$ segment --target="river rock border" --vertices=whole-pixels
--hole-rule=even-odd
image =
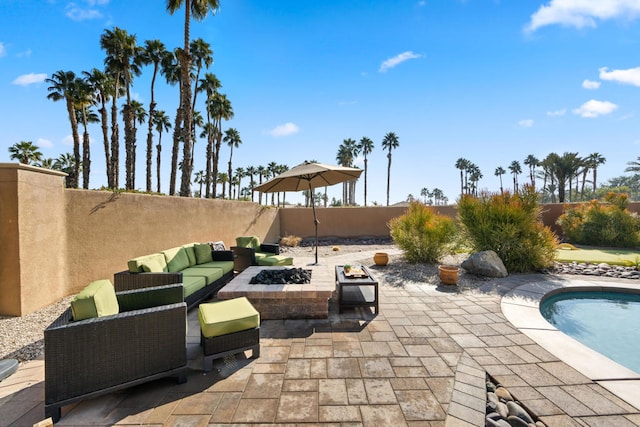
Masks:
[[[555,262],[553,267],[548,272],[552,274],[566,274],[581,275],[598,276],[615,278],[636,280],[640,279],[640,271],[635,267],[629,267],[612,265],[605,263],[580,263],[576,262],[566,263]]]
[[[486,384],[486,394],[487,398],[486,409],[485,427],[547,427],[542,421],[538,420],[536,416],[525,408],[508,390],[499,383],[493,379],[487,373]]]

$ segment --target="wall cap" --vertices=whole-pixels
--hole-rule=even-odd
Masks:
[[[63,172],[45,168],[29,165],[18,163],[0,163],[0,169],[16,169],[29,171],[60,176],[65,177],[69,175]]]

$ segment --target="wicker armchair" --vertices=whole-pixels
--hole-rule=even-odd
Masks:
[[[61,415],[61,407],[71,403],[109,393],[163,377],[176,376],[179,384],[187,381],[186,326],[186,305],[183,299],[182,285],[170,285],[116,293],[120,309],[119,314],[76,321],[72,320],[71,308],[67,310],[44,331],[45,353],[45,416],[57,421]]]

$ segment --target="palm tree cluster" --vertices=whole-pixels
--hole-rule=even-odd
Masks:
[[[430,206],[432,205],[439,206],[448,204],[448,199],[442,190],[438,188],[434,188],[433,190],[429,190],[429,189],[425,187],[421,189],[420,194],[423,198],[425,204]]]
[[[364,206],[367,206],[367,187],[368,165],[368,157],[372,152],[374,148],[374,143],[369,137],[362,137],[359,142],[349,138],[344,140],[338,149],[336,160],[339,165],[347,167],[353,167],[355,160],[360,153],[362,153],[364,160]],[[387,173],[387,207],[389,204],[390,182],[390,177],[392,154],[392,150],[398,148],[399,144],[399,139],[395,133],[389,132],[384,137],[381,144],[383,149],[387,151],[388,164]],[[352,180],[347,182],[343,183],[342,205],[355,205],[356,180]],[[326,205],[326,188],[324,198]]]
[[[541,161],[531,154],[526,157],[523,162],[528,168],[529,181],[527,185],[536,188],[536,179],[542,179],[542,184],[540,192],[543,201],[558,202],[585,200],[588,190],[586,184],[591,183],[591,193],[595,195],[597,188],[597,168],[607,161],[600,153],[593,153],[583,158],[576,152],[566,152],[561,155],[550,153]],[[477,191],[477,179],[483,177],[476,165],[464,158],[460,158],[455,162],[455,167],[460,170],[461,194],[470,194],[475,195]],[[513,176],[513,192],[516,193],[520,191],[519,177],[523,172],[522,166],[518,160],[514,160],[507,168]],[[500,192],[504,193],[502,177],[508,172],[501,166],[497,166],[493,174],[500,178]]]
[[[167,0],[167,11],[172,14],[185,6],[184,46],[170,52],[160,40],[148,40],[139,46],[135,36],[118,27],[105,30],[100,39],[100,46],[105,51],[104,70],[95,68],[77,75],[72,71],[58,71],[45,81],[50,84],[48,98],[54,101],[64,101],[71,126],[73,142],[73,159],[67,185],[71,187],[78,187],[81,172],[83,188],[88,188],[91,164],[88,123],[100,122],[101,126],[108,188],[114,189],[120,186],[120,112],[124,130],[125,188],[131,190],[136,188],[136,155],[138,125],[146,124],[146,192],[152,192],[153,151],[156,150],[156,191],[161,192],[160,172],[163,132],[168,132],[172,126],[168,114],[158,108],[155,98],[155,85],[160,74],[170,86],[179,84],[180,96],[173,127],[173,140],[169,194],[174,195],[176,190],[177,171],[181,169],[180,196],[190,196],[197,126],[203,130],[199,137],[207,138],[206,155],[207,173],[205,181],[207,197],[215,194],[220,148],[223,138],[222,121],[234,117],[231,104],[224,94],[220,93],[221,84],[214,74],[207,72],[201,76],[213,63],[213,52],[209,44],[202,39],[190,40],[190,16],[200,20],[218,9],[218,0],[195,1],[191,0]],[[148,109],[132,98],[131,89],[135,78],[140,76],[144,66],[150,66],[152,74]],[[206,112],[206,122],[197,108],[197,96],[200,92],[205,95],[203,106]],[[236,148],[241,140],[236,130],[233,143]],[[79,125],[83,128],[81,155]],[[118,111],[119,100],[124,97],[122,108]],[[154,148],[154,131],[158,134],[157,143]],[[180,162],[180,144],[182,144],[182,159]],[[97,114],[91,108],[96,108]]]

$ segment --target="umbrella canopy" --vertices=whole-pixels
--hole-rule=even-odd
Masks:
[[[305,162],[294,167],[272,179],[256,187],[255,190],[268,193],[271,192],[304,191],[313,188],[329,186],[358,178],[362,172],[362,169],[348,167],[329,165],[316,163]]]
[[[362,169],[307,162],[305,162],[292,168],[272,179],[254,188],[255,190],[266,193],[273,192],[300,191],[310,190],[311,202],[313,210],[315,230],[315,263],[318,264],[318,220],[316,215],[314,198],[312,189],[314,188],[333,185],[358,178],[362,172]]]

